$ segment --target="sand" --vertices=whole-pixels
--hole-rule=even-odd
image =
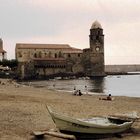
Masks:
[[[7,79],[0,79],[0,140],[30,140],[34,138],[31,134],[32,131],[46,130],[49,129],[55,129],[55,126],[48,112],[47,113],[46,105],[50,106],[56,111],[60,113],[64,114],[78,118],[90,118],[96,115],[112,115],[120,113],[120,114],[125,113],[131,113],[132,111],[136,111],[140,117],[140,98],[124,97],[114,97],[114,100],[112,101],[99,100],[100,95],[89,95],[75,96],[70,93],[59,92],[54,90],[49,90],[45,88],[36,88],[31,86],[19,85],[14,81]],[[135,134],[132,133],[128,135],[123,136],[123,140],[140,140],[140,121],[138,121],[133,124],[132,128],[135,130]],[[48,136],[46,136],[46,139],[53,140],[60,140],[60,139]],[[113,137],[112,138],[108,138],[105,140],[116,140],[120,138]]]

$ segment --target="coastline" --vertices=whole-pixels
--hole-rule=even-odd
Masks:
[[[91,95],[97,94],[101,95],[102,94],[106,95],[110,94],[113,96],[117,96],[136,97],[140,97],[139,90],[140,92],[140,90],[139,84],[134,83],[137,81],[137,83],[139,83],[140,81],[139,75],[133,75],[135,76],[130,75],[128,76],[117,75],[111,76],[112,75],[99,79],[84,79],[84,76],[83,78],[67,79],[62,79],[58,80],[56,79],[44,80],[40,80],[22,81],[17,81],[21,84],[33,86],[37,88],[44,88],[54,90],[54,89],[58,91],[67,92],[68,90],[68,93],[74,91],[74,87],[77,90],[81,90],[82,93],[84,93],[88,91],[88,94],[93,94]],[[84,87],[87,86],[87,89]]]
[[[91,95],[73,96],[71,93],[67,94],[63,91],[48,90],[48,89],[40,87],[41,88],[37,88],[30,86],[20,85],[14,81],[7,79],[0,79],[1,82],[0,87],[0,123],[1,121],[0,130],[0,139],[23,140],[32,139],[32,136],[29,134],[33,131],[36,131],[50,129],[55,129],[55,126],[49,114],[46,109],[46,105],[51,106],[56,112],[64,114],[78,118],[90,118],[96,115],[103,116],[126,113],[129,113],[135,111],[139,114],[137,115],[140,116],[140,98],[134,97],[119,96],[115,96],[113,101],[107,101],[99,100],[99,97],[104,97],[104,95]],[[124,140],[133,140],[140,139],[140,134],[133,134],[121,138]],[[140,122],[135,122],[132,127],[136,130],[140,132]],[[60,140],[57,138],[49,137],[46,139],[55,140]],[[110,140],[117,140],[115,137]]]

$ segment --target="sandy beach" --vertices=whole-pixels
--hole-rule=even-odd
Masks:
[[[101,116],[112,115],[116,114],[129,113],[135,111],[139,114],[137,115],[140,116],[140,98],[124,97],[120,97],[116,96],[113,101],[99,100],[100,95],[89,95],[75,96],[69,93],[60,92],[53,90],[48,90],[45,88],[37,88],[30,86],[20,85],[15,82],[8,79],[0,79],[0,140],[30,140],[34,138],[31,134],[32,131],[46,130],[49,129],[55,129],[55,126],[48,112],[47,113],[46,105],[50,106],[56,111],[60,113],[64,114],[78,118],[90,118],[97,115]],[[132,128],[136,131],[133,135],[133,133],[124,136],[120,139],[127,140],[140,140],[140,121],[138,121],[133,124]],[[59,140],[59,138],[55,138],[50,136],[46,136],[46,139],[53,140]],[[116,140],[121,138],[113,137],[111,138],[106,138],[106,140]]]

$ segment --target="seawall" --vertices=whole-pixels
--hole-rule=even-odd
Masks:
[[[140,73],[140,65],[105,65],[105,72],[108,74],[132,74],[137,73],[137,75],[139,71]]]

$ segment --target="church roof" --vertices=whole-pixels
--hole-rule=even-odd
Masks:
[[[0,48],[0,53],[6,53],[6,51]]]
[[[17,43],[16,46],[17,49],[68,49],[73,48],[69,46],[71,45],[65,44],[27,44]]]
[[[100,23],[96,20],[95,23],[94,21],[91,27],[91,29],[96,29],[98,28],[102,29],[102,27]]]
[[[16,45],[16,49],[59,49],[63,50],[63,53],[81,53],[84,52],[80,49],[75,48],[70,46],[71,45],[65,44],[23,44],[17,43]]]

